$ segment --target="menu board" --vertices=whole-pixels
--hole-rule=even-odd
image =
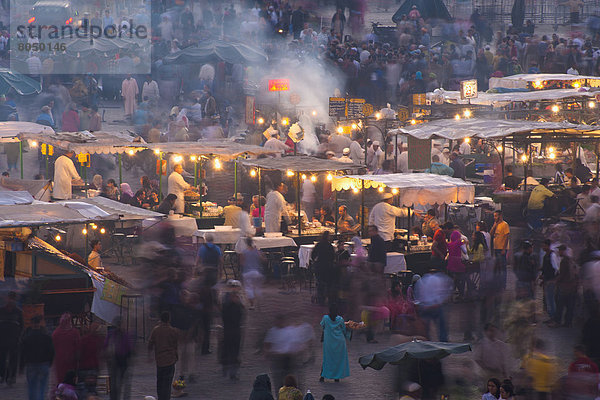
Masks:
[[[346,116],[346,98],[329,97],[329,116],[334,117],[342,118]]]
[[[350,119],[363,118],[364,116],[363,107],[366,103],[365,99],[349,99],[347,106],[347,117]]]

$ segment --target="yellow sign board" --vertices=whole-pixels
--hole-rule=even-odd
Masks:
[[[52,156],[54,152],[54,149],[52,145],[47,145],[43,143],[42,145],[41,143],[41,153],[44,155]]]
[[[477,98],[478,94],[477,79],[474,79],[470,80],[460,81],[460,91],[461,99],[465,100],[463,99]]]

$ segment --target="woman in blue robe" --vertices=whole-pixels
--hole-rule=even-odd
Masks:
[[[343,318],[337,314],[336,306],[332,305],[328,315],[324,315],[320,323],[323,329],[323,361],[320,381],[324,381],[324,378],[338,380],[350,376],[348,357],[346,343],[346,337],[348,333]]]

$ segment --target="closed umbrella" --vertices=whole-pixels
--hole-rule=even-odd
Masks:
[[[215,61],[223,61],[233,64],[256,64],[265,63],[268,59],[267,55],[260,49],[254,47],[240,42],[213,39],[204,41],[196,46],[191,46],[177,52],[165,56],[163,60],[166,64],[170,63],[179,64],[193,64],[210,62]]]
[[[396,365],[410,359],[441,359],[453,354],[457,354],[464,353],[471,350],[470,344],[466,343],[456,343],[438,342],[422,341],[414,339],[410,342],[404,343],[384,350],[379,352],[366,355],[359,358],[359,362],[364,370],[368,367],[378,370],[382,369],[386,363]]]
[[[14,72],[5,68],[0,68],[0,95],[6,95],[11,88],[20,95],[29,95],[42,92],[41,83],[23,74]]]

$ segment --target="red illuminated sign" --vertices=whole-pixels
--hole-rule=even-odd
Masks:
[[[288,91],[289,89],[289,80],[287,79],[274,79],[268,81],[268,90],[272,92],[277,91]]]

